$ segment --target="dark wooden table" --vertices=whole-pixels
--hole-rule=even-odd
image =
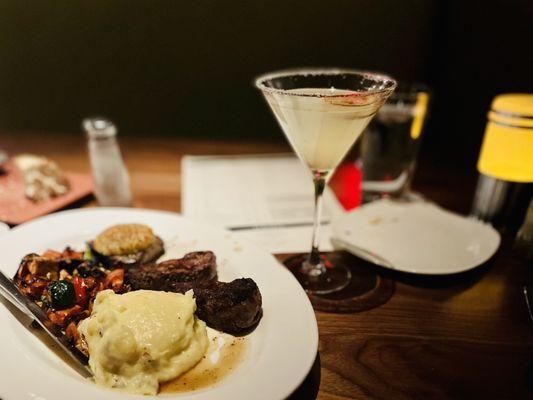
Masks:
[[[332,314],[317,312],[320,335],[319,356],[311,373],[295,394],[293,398],[346,399],[533,399],[533,323],[529,320],[522,292],[523,284],[533,284],[533,268],[514,255],[511,238],[505,238],[499,252],[486,264],[470,272],[454,276],[428,278],[377,270],[396,281],[396,290],[390,301],[378,308],[355,314]],[[121,139],[122,149],[131,174],[136,207],[180,211],[180,160],[183,154],[235,154],[289,151],[287,144],[234,141],[217,142],[201,140],[146,137]],[[42,135],[0,134],[0,146],[11,152],[35,152],[46,155],[57,161],[64,169],[75,171],[90,171],[83,137],[80,133],[72,135]],[[468,210],[475,181],[472,171],[456,170],[435,165],[424,165],[418,170],[415,189],[445,207],[462,213]],[[90,199],[75,206],[93,205],[95,201]]]

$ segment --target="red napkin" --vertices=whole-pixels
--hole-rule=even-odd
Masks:
[[[330,181],[329,185],[346,211],[357,208],[361,203],[361,187],[362,175],[361,171],[353,161],[341,164],[337,169]]]

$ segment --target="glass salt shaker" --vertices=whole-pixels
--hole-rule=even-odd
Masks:
[[[88,146],[96,197],[101,206],[132,206],[132,196],[130,186],[130,178],[122,157],[116,136],[117,132],[116,126],[109,120],[99,117],[83,119],[82,126],[87,136]]]

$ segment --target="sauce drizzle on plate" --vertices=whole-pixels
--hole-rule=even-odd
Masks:
[[[247,342],[245,337],[235,337],[217,332],[213,337],[210,335],[210,344],[207,353],[201,361],[189,371],[177,378],[168,382],[161,384],[160,389],[160,393],[171,393],[188,392],[209,387],[215,385],[237,368],[239,364],[243,359],[246,353]]]

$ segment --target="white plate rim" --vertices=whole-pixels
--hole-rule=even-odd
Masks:
[[[0,222],[0,235],[2,235],[9,232],[10,230],[10,226],[5,223],[1,221]]]

